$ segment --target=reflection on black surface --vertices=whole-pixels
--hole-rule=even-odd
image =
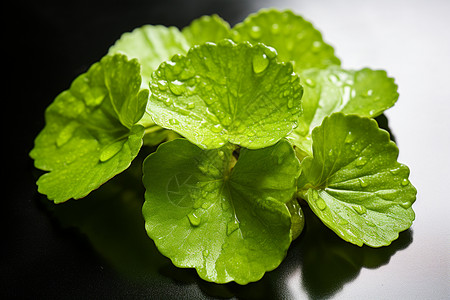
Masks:
[[[304,209],[307,227],[301,242],[302,246],[299,252],[302,263],[301,270],[304,288],[313,299],[324,298],[331,296],[341,289],[344,284],[356,278],[362,268],[377,268],[389,262],[391,256],[399,250],[406,248],[412,241],[412,231],[408,230],[400,234],[399,238],[388,247],[372,248],[367,246],[359,247],[344,241],[324,225],[321,222],[312,212],[309,208]]]
[[[400,234],[400,237],[389,246],[376,249],[365,246],[359,247],[343,241],[323,224],[311,211],[308,207],[304,207],[306,222],[305,230],[298,239],[292,243],[286,258],[278,268],[266,274],[260,281],[243,286],[233,283],[220,285],[201,280],[193,269],[181,269],[176,267],[165,257],[160,254],[151,239],[147,237],[141,212],[143,201],[144,188],[141,182],[141,166],[145,154],[138,157],[127,171],[119,175],[84,199],[76,201],[72,200],[60,205],[54,205],[46,199],[42,199],[51,216],[64,228],[73,228],[87,238],[92,246],[104,260],[126,279],[136,283],[136,287],[144,288],[157,282],[163,285],[173,285],[186,291],[187,295],[193,288],[200,289],[205,295],[214,298],[265,299],[293,298],[293,293],[304,293],[298,297],[308,296],[314,299],[331,297],[347,283],[356,278],[362,268],[376,268],[389,262],[390,258],[399,250],[406,248],[412,242],[412,232],[409,230]]]

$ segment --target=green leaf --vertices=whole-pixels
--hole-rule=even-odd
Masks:
[[[399,96],[396,85],[393,78],[388,77],[385,71],[381,70],[373,70],[366,68],[359,70],[344,70],[339,67],[335,66],[323,70],[315,69],[308,70],[302,73],[301,82],[304,88],[304,95],[302,99],[302,103],[303,113],[300,117],[298,127],[291,133],[290,138],[296,146],[310,154],[311,150],[311,140],[310,136],[313,129],[321,124],[324,118],[335,112],[342,112],[348,114],[356,114],[365,117],[375,117],[394,105]]]
[[[137,154],[142,144],[144,129],[141,125],[134,124],[142,117],[148,97],[148,90],[140,90],[140,64],[135,60],[128,60],[126,56],[118,54],[113,56],[106,56],[100,62],[95,64],[85,73],[76,78],[69,89],[61,93],[47,109],[45,117],[46,125],[35,140],[35,145],[29,155],[35,160],[35,167],[50,172],[41,176],[37,183],[40,192],[46,195],[57,203],[73,198],[77,199],[83,197],[117,174],[126,169]]]
[[[395,144],[391,141],[387,132],[378,128],[376,121],[354,115],[345,115],[341,113],[337,113],[325,118],[321,126],[315,128],[312,133],[313,147],[313,157],[306,157],[302,162],[302,173],[298,182],[300,193],[323,223],[345,240],[358,245],[366,244],[375,247],[388,245],[398,237],[398,233],[410,227],[415,216],[411,206],[416,196],[416,190],[408,180],[409,172],[408,167],[397,162],[398,150]]]
[[[129,57],[138,59],[142,67],[142,84],[144,88],[148,88],[148,83],[152,73],[162,62],[168,59],[172,56],[179,53],[183,54],[187,52],[191,45],[186,40],[182,33],[175,27],[167,27],[160,25],[145,25],[135,29],[131,32],[124,33],[109,50],[109,54],[124,53]]]
[[[190,25],[182,29],[182,34],[186,39],[189,45],[199,45],[208,42],[218,42],[223,39],[231,37],[230,25],[216,14],[209,16],[206,15],[194,20]]]
[[[230,36],[230,31],[229,24],[216,15],[204,16],[195,20],[181,32],[175,27],[167,27],[160,25],[146,25],[136,29],[131,32],[124,33],[109,50],[109,54],[124,53],[129,57],[138,59],[142,66],[141,74],[142,78],[142,87],[147,89],[151,75],[161,63],[176,54],[185,54],[191,46],[206,42],[214,42]],[[154,128],[154,123],[146,113],[140,123],[146,128],[153,127],[154,132],[146,132],[146,142],[149,144],[158,144],[175,133],[159,128]]]
[[[292,66],[288,63],[279,63],[273,50],[261,44],[253,46],[247,43],[235,44],[227,39],[217,44],[209,43],[192,48],[186,56],[175,56],[169,61],[164,62],[152,76],[151,90],[152,94],[148,106],[148,111],[158,125],[175,131],[202,148],[219,148],[228,142],[252,149],[270,146],[286,136],[295,126],[301,111],[301,98],[303,90],[296,74],[292,72]]]
[[[331,65],[340,65],[340,60],[334,55],[334,51],[332,47],[324,42],[321,34],[312,24],[301,17],[288,10],[282,11],[274,9],[263,9],[256,13],[249,15],[243,22],[236,25],[233,29],[233,39],[238,42],[249,41],[253,43],[261,43],[275,48],[279,55],[279,59],[286,62],[293,61],[295,72],[300,73],[304,70],[311,68],[325,68]]]
[[[237,164],[233,154],[234,147],[229,144],[219,149],[203,150],[184,139],[179,139],[160,145],[157,151],[149,156],[144,163],[144,175],[143,180],[146,190],[143,211],[147,232],[163,255],[169,257],[176,266],[196,269],[202,279],[219,283],[234,281],[241,284],[259,280],[265,272],[276,268],[284,258],[291,241],[291,217],[286,203],[291,200],[296,190],[296,178],[299,172],[299,163],[290,144],[284,140],[271,147],[257,150],[241,149]]]

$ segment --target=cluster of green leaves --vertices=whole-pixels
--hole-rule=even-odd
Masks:
[[[342,69],[332,47],[324,42],[319,31],[301,17],[289,11],[263,9],[232,28],[217,15],[201,17],[182,30],[172,27],[147,25],[125,34],[111,47],[107,56],[73,81],[69,89],[61,93],[46,111],[46,125],[36,139],[31,155],[37,168],[48,171],[38,179],[38,190],[56,203],[83,197],[128,167],[143,145],[159,145],[156,151],[148,156],[143,165],[143,182],[146,188],[143,210],[147,232],[162,254],[170,258],[176,266],[194,268],[203,279],[219,283],[234,281],[242,285],[257,280],[281,263],[293,239],[299,236],[304,226],[301,204],[308,204],[321,221],[343,239],[356,245],[387,246],[412,224],[414,213],[411,207],[417,192],[408,179],[409,169],[397,161],[398,149],[387,132],[379,128],[374,119],[398,100],[397,85],[384,71],[367,69],[355,70]]]

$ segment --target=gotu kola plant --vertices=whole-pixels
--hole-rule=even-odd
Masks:
[[[404,230],[410,227],[414,219],[413,204],[417,192],[408,179],[410,169],[397,161],[398,149],[387,132],[379,128],[374,119],[398,100],[397,85],[384,71],[367,69],[355,70],[342,69],[332,47],[324,42],[319,31],[301,17],[289,11],[263,9],[232,28],[217,15],[200,17],[182,30],[172,27],[146,25],[123,35],[110,49],[107,55],[74,80],[69,89],[59,95],[45,112],[46,125],[37,137],[30,155],[39,169],[46,171],[37,181],[38,190],[56,203],[83,197],[129,167],[143,144],[160,145],[143,163],[143,183],[146,188],[143,212],[147,232],[163,255],[168,256],[177,267],[195,268],[202,279],[218,283],[235,282],[242,284],[258,280],[281,263],[293,239],[300,235],[304,222],[300,203],[306,203],[323,223],[343,239],[353,244],[377,247],[389,245]]]

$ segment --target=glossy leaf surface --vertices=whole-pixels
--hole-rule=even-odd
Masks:
[[[358,245],[366,244],[375,247],[388,245],[398,237],[398,233],[410,227],[414,218],[414,213],[411,206],[415,200],[416,190],[408,180],[409,172],[408,167],[397,162],[398,149],[394,143],[390,140],[387,132],[378,128],[376,121],[352,115],[345,115],[341,113],[337,113],[325,118],[321,126],[315,128],[312,134],[313,144],[313,157],[306,157],[302,162],[302,172],[298,183],[301,194],[314,212],[322,221],[327,226],[345,240]]]
[[[263,9],[256,13],[249,15],[243,22],[236,25],[233,29],[233,39],[238,42],[248,41],[254,43],[261,43],[275,48],[279,55],[280,60],[288,62],[293,62],[295,72],[300,73],[306,69],[315,68],[325,68],[331,65],[339,65],[340,61],[334,54],[334,50],[331,46],[324,42],[321,33],[309,22],[302,17],[289,10],[281,11],[274,9]]]
[[[281,141],[272,147],[256,150],[241,149],[237,164],[233,155],[233,146],[227,145],[219,149],[203,150],[184,139],[180,139],[162,144],[155,153],[149,156],[144,163],[145,202],[143,209],[147,232],[154,241],[161,253],[169,257],[176,266],[181,267],[195,268],[203,279],[219,283],[234,281],[241,284],[259,280],[265,272],[276,268],[284,257],[291,241],[291,217],[286,203],[292,199],[296,189],[296,179],[299,171],[299,164],[291,145],[286,141]]]
[[[139,151],[144,133],[144,128],[140,125],[134,125],[143,115],[148,97],[148,90],[140,90],[140,66],[136,60],[129,60],[123,55],[105,56],[100,62],[95,64],[84,74],[75,79],[70,88],[59,95],[46,111],[46,126],[36,138],[34,148],[29,154],[35,161],[35,167],[49,172],[41,176],[37,182],[40,192],[46,195],[57,203],[73,198],[77,199],[85,196],[115,175],[126,169]]]
[[[219,148],[228,142],[252,149],[266,147],[274,144],[289,133],[295,126],[301,111],[301,99],[303,90],[299,82],[298,76],[292,72],[291,64],[279,63],[273,50],[262,45],[251,46],[247,43],[237,44],[225,39],[217,45],[210,43],[192,48],[186,56],[174,56],[170,61],[164,62],[152,76],[151,90],[152,94],[147,110],[156,123],[165,128],[172,129],[202,148]]]

